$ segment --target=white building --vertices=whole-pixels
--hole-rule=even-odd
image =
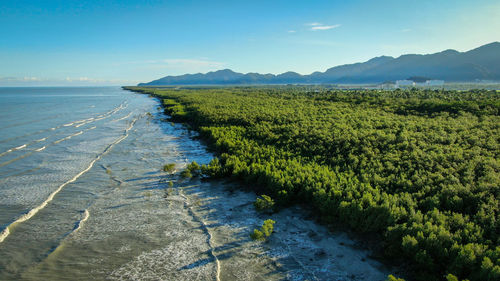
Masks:
[[[428,80],[424,82],[418,83],[411,80],[397,80],[396,83],[396,88],[398,88],[402,86],[419,86],[423,87],[428,86],[442,86],[444,85],[444,81],[442,80]]]
[[[396,87],[405,86],[415,86],[415,82],[414,82],[410,80],[397,80],[396,83]]]
[[[442,86],[444,85],[444,81],[442,80],[427,80],[425,83],[425,85],[430,86]]]

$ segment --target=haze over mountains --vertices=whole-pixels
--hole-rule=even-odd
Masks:
[[[168,76],[146,83],[139,84],[140,86],[151,85],[218,85],[241,84],[280,84],[311,83],[379,83],[406,79],[410,77],[420,76],[450,82],[500,81],[500,42],[494,42],[466,52],[460,52],[453,50],[447,50],[432,54],[423,55],[411,54],[403,55],[397,58],[386,56],[376,57],[365,62],[344,65],[333,67],[323,72],[317,72],[307,75],[303,75],[293,72],[286,72],[278,75],[270,74],[249,73],[245,74],[226,69],[202,74],[188,74],[177,76]]]

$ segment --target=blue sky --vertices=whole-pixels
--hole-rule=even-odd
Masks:
[[[306,74],[342,64],[365,61],[373,57],[383,55],[397,56],[408,53],[431,53],[449,49],[464,51],[495,41],[500,41],[500,0],[454,1],[443,0],[397,1],[271,1],[188,1],[161,1],[157,0],[129,1],[18,0],[14,1],[0,0],[0,86],[33,85],[121,85],[149,81],[168,75],[203,72],[227,68],[240,72],[279,73],[290,71]]]

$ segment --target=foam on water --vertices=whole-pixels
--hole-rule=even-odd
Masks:
[[[72,178],[61,185],[49,195],[49,197],[38,206],[32,209],[27,213],[23,215],[7,226],[0,234],[0,243],[4,241],[10,233],[9,229],[20,223],[27,221],[35,215],[49,203],[53,200],[56,195],[67,185],[77,180],[81,176],[91,169],[96,162],[101,159],[103,155],[104,155],[111,150],[113,146],[119,143],[127,137],[129,131],[135,123],[137,119],[134,119],[126,130],[125,129],[124,135],[120,137],[104,149],[104,151],[100,154],[93,160],[90,163],[86,168],[77,174]]]
[[[221,269],[220,262],[215,253],[214,250],[212,235],[204,220],[196,214],[196,212],[190,207],[191,203],[188,197],[185,196],[181,189],[179,192],[180,196],[184,198],[185,202],[185,207],[188,208],[190,214],[198,221],[199,221],[202,226],[204,231],[208,237],[207,238],[207,243],[210,248],[210,254],[213,258],[215,262],[216,266],[216,273],[215,277],[216,281],[220,281],[220,273]]]
[[[19,150],[26,147],[27,145],[28,144],[23,144],[23,145],[13,148],[13,150]]]
[[[43,150],[48,146],[54,145],[59,143],[70,139],[74,137],[82,134],[85,132],[92,130],[96,128],[96,126],[78,132],[53,142],[53,143],[32,151],[13,159],[0,163],[0,167],[2,167],[10,164],[14,162],[25,158],[31,155],[35,152],[38,152]],[[16,149],[14,150],[19,150],[27,147],[27,143],[21,147],[18,148],[20,149]],[[35,141],[32,143],[36,143],[40,141]],[[42,139],[46,139],[48,138],[44,138]]]
[[[99,115],[101,118],[92,117],[63,124],[53,127],[32,132],[11,138],[4,140],[0,141],[0,143],[11,141],[16,139],[28,137],[34,135],[38,135],[45,132],[50,131],[54,131],[58,130],[62,128],[73,126],[77,128],[94,122],[106,119],[110,117],[120,111],[128,107],[125,101],[121,103],[121,104],[111,110]],[[22,149],[29,145],[37,142],[44,141],[46,137],[40,139],[32,141],[29,143],[17,146],[8,150],[4,152],[0,153],[0,157],[5,155],[11,152]]]
[[[129,117],[131,117],[129,116],[133,113],[131,112],[125,116],[118,119],[113,120],[113,122],[115,122],[123,120]]]

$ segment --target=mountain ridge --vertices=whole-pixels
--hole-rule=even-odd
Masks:
[[[279,74],[239,73],[229,69],[218,70],[205,73],[186,74],[177,76],[168,76],[146,83],[140,83],[139,86],[175,85],[218,85],[241,84],[284,84],[349,83],[358,84],[402,80],[412,76],[427,77],[448,82],[471,82],[483,80],[500,81],[500,42],[493,42],[465,52],[461,52],[451,49],[431,54],[405,54],[396,58],[389,56],[378,56],[364,62],[341,65],[329,68],[323,72],[317,71],[307,75],[302,75],[293,71],[289,71]]]

